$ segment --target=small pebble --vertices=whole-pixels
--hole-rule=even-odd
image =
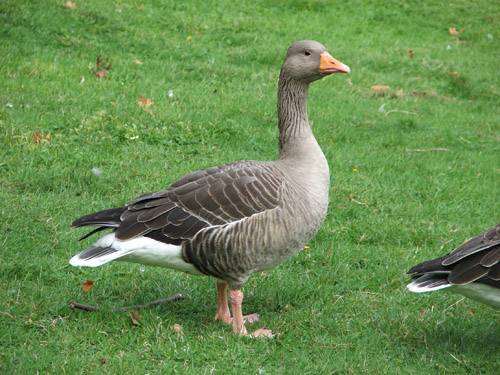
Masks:
[[[103,172],[100,168],[96,167],[93,167],[91,171],[94,176],[99,177],[103,174]]]
[[[181,325],[180,325],[176,323],[177,324],[172,325],[172,330],[176,333],[180,333],[182,332],[182,328]]]
[[[174,97],[174,91],[171,89],[170,88],[167,92],[167,96],[170,98]]]

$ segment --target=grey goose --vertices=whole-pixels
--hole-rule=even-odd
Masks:
[[[413,267],[408,272],[413,280],[407,287],[410,291],[418,293],[446,289],[500,309],[500,223],[494,227],[467,241],[450,253],[442,257],[424,262]]]
[[[243,285],[254,272],[271,269],[298,252],[319,228],[326,215],[329,197],[329,169],[327,161],[314,136],[308,120],[307,107],[308,86],[312,82],[334,73],[349,73],[350,68],[332,57],[323,45],[315,41],[304,40],[294,43],[288,50],[279,75],[278,96],[279,158],[273,161],[240,161],[190,173],[162,191],[144,194],[123,207],[108,209],[81,217],[72,223],[73,227],[96,226],[87,236],[104,229],[112,230],[87,249],[71,258],[70,265],[96,267],[115,260],[167,267],[192,274],[212,276],[217,282],[217,306],[215,319],[232,325],[233,331],[246,336],[245,319],[242,313]],[[260,329],[254,335],[271,335],[270,330]],[[227,300],[227,288],[229,288],[232,317]],[[257,319],[257,314],[252,314],[249,319]]]

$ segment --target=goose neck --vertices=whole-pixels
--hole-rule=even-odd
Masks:
[[[307,110],[307,106],[308,84],[304,82],[293,79],[289,77],[281,71],[278,87],[278,116],[279,138],[280,156],[283,157],[289,144],[295,144],[298,139],[308,137],[312,134],[308,119]]]

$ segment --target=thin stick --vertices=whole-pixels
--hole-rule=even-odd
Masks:
[[[392,113],[400,113],[412,115],[417,115],[417,113],[409,111],[402,110],[398,110],[396,109],[394,110],[390,110],[385,113],[385,116],[387,116]]]
[[[165,298],[155,300],[144,304],[140,304],[115,308],[110,311],[115,312],[121,312],[131,310],[136,310],[156,306],[164,303],[177,301],[185,298],[184,294],[178,293],[173,295]],[[71,309],[76,309],[89,312],[92,312],[100,310],[99,306],[87,305],[72,301],[68,304]]]
[[[95,311],[97,311],[99,308],[97,306],[87,305],[76,302],[75,303],[74,301],[69,303],[69,307],[72,309],[77,309],[90,312]]]
[[[446,152],[450,150],[447,148],[421,148],[419,149],[406,149],[407,152]]]

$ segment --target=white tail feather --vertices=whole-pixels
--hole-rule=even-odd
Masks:
[[[97,255],[87,259],[79,257],[87,251],[86,250],[71,258],[69,262],[72,266],[76,266],[97,267],[115,260],[121,260],[149,265],[153,265],[176,269],[182,271],[194,274],[201,274],[192,264],[185,262],[181,255],[182,247],[178,245],[167,244],[148,237],[139,237],[127,240],[122,240],[116,239],[114,233],[110,233],[99,239],[93,246],[95,248],[110,248],[114,250],[113,252],[103,251],[103,255]]]
[[[427,286],[423,286],[421,285],[422,279],[421,281],[420,278],[416,280],[407,285],[407,289],[411,291],[411,292],[420,293],[434,291],[447,288],[451,286],[451,284],[444,284],[436,286],[431,287]]]

